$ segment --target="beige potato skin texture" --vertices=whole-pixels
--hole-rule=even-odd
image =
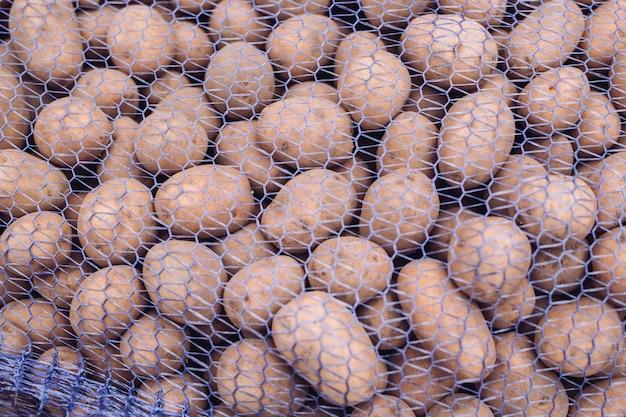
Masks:
[[[447,396],[428,409],[427,414],[430,417],[493,417],[494,414],[487,404],[480,400],[479,398],[469,394],[457,393]]]
[[[233,275],[246,266],[258,260],[274,256],[277,252],[277,248],[265,238],[259,226],[256,222],[252,222],[235,232],[228,235],[222,239],[218,240],[212,248],[220,257],[227,271]]]
[[[387,417],[391,416],[398,417],[415,417],[415,415],[408,404],[399,398],[393,395],[381,394],[382,395],[377,395],[369,402],[362,403],[357,405],[349,416],[352,417]]]
[[[614,378],[600,380],[592,384],[586,385],[574,399],[570,407],[568,417],[592,417],[615,416],[624,415],[626,412],[626,403],[625,399],[626,389],[626,377],[614,377]]]
[[[211,12],[208,23],[210,30],[209,35],[212,42],[217,43],[219,48],[225,45],[229,42],[244,40],[250,44],[262,44],[267,38],[272,29],[268,17],[262,13],[262,9],[256,6],[262,2],[253,2],[249,0],[222,0],[217,2]]]
[[[626,3],[622,0],[609,0],[598,5],[598,7],[594,8],[588,18],[588,22],[580,40],[580,48],[585,52],[588,59],[584,60],[585,66],[591,69],[590,73],[592,74],[596,71],[603,72],[605,68],[609,67],[619,49],[619,45],[626,40]]]
[[[21,81],[17,74],[10,69],[5,57],[2,67],[0,67],[0,120],[2,120],[2,125],[0,128],[0,149],[23,149],[26,144],[26,140],[31,130],[31,123],[34,119],[35,113],[28,101],[27,89],[23,86]]]
[[[115,117],[119,115],[127,115],[131,116],[137,113],[140,109],[139,94],[139,89],[135,80],[125,73],[119,70],[112,68],[97,68],[83,72],[77,80],[76,84],[71,93],[73,97],[90,99],[95,101],[97,107],[103,111],[110,117]]]
[[[449,278],[446,264],[433,259],[425,258],[408,263],[400,270],[397,280],[397,294],[403,311],[411,318],[413,333],[421,340],[424,347],[432,352],[437,363],[448,368],[456,374],[457,381],[476,382],[488,375],[495,363],[495,344],[488,325],[478,305],[459,290]]]
[[[411,330],[406,316],[402,310],[394,290],[388,288],[381,293],[367,302],[358,306],[356,310],[359,320],[368,333],[373,344],[380,350],[392,350],[405,347],[410,338]]]
[[[163,376],[157,379],[143,381],[137,390],[136,397],[154,406],[158,397],[162,398],[162,409],[165,413],[180,414],[187,412],[189,417],[200,417],[204,411],[208,408],[208,394],[206,384],[194,375],[186,372],[181,375]]]
[[[307,291],[281,308],[274,318],[272,325],[272,335],[279,353],[322,397],[330,402],[343,407],[355,405],[371,398],[387,384],[381,384],[380,375],[380,359],[377,352],[364,329],[348,306],[324,292],[318,291]]]
[[[598,236],[591,246],[591,269],[593,273],[594,280],[599,282],[595,285],[601,293],[608,296],[608,299],[618,306],[626,305],[626,235],[620,225],[605,232]]]

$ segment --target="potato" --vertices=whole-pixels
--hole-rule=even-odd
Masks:
[[[236,231],[216,241],[211,247],[219,256],[227,272],[233,275],[245,267],[256,261],[274,256],[276,254],[277,248],[265,238],[259,226],[256,222],[252,222]]]
[[[622,334],[622,324],[616,309],[610,303],[585,296],[581,296],[566,302],[550,305],[544,316],[539,323],[540,332],[536,333],[534,341],[539,359],[547,366],[552,369],[558,370],[561,375],[579,378],[588,378],[605,371],[612,366],[612,362],[617,352]]]
[[[532,283],[537,288],[551,293],[555,291],[562,292],[569,292],[573,291],[579,287],[581,282],[587,274],[587,267],[590,257],[590,245],[586,240],[574,238],[545,245],[541,245],[536,248],[533,254],[533,260],[529,276]]]
[[[68,309],[74,296],[79,290],[80,281],[89,274],[95,272],[96,268],[85,258],[81,252],[72,252],[70,258],[62,264],[59,264],[54,270],[41,272],[36,274],[31,278],[33,287],[41,297],[53,303],[59,308]]]
[[[270,155],[277,165],[293,169],[321,168],[330,162],[341,163],[352,155],[355,145],[353,134],[354,126],[348,110],[341,105],[322,98],[314,97],[305,100],[295,97],[291,97],[280,101],[276,101],[266,107],[262,110],[256,123],[255,133],[259,146]]]
[[[344,73],[346,64],[352,59],[369,56],[379,50],[386,50],[386,45],[377,33],[361,30],[357,30],[349,33],[339,42],[334,55],[334,60],[336,64],[335,73],[340,76]]]
[[[589,94],[583,97],[583,106],[579,122],[575,131],[575,139],[574,144],[579,158],[592,158],[603,155],[611,148],[618,143],[621,135],[621,120],[615,106],[606,93],[596,90],[592,90]]]
[[[244,226],[254,218],[259,208],[258,204],[255,200],[249,180],[237,168],[216,164],[204,164],[182,170],[168,178],[157,191],[154,201],[156,213],[161,223],[165,225],[173,236],[197,236],[204,239],[211,237],[220,237],[236,231]]]
[[[621,307],[626,303],[626,256],[626,235],[621,226],[617,226],[600,234],[591,245],[590,250],[590,254],[591,268],[594,285],[606,298],[614,304]]]
[[[0,236],[0,267],[4,269],[8,276],[28,278],[39,273],[53,271],[57,266],[65,263],[71,255],[72,246],[71,227],[59,213],[48,211],[30,213],[17,219],[10,223]]]
[[[568,407],[568,396],[557,374],[549,370],[538,360],[534,347],[529,338],[512,331],[494,335],[496,347],[496,365],[494,369],[484,380],[480,392],[480,398],[501,416],[513,416],[522,413],[529,416],[545,416],[566,417]]]
[[[243,416],[263,416],[288,415],[299,410],[303,403],[308,388],[299,377],[295,375],[293,370],[266,340],[250,338],[244,338],[228,347],[219,358],[216,364],[215,382],[217,386],[217,394],[222,401],[238,415]]]
[[[379,294],[365,303],[358,306],[356,310],[359,321],[363,326],[367,332],[374,346],[379,350],[390,350],[402,348],[409,342],[411,332],[408,320],[400,306],[395,289],[387,288]]]
[[[342,406],[353,406],[368,400],[386,387],[386,378],[379,380],[384,374],[381,361],[365,330],[345,303],[322,291],[307,291],[285,304],[274,317],[272,324],[272,336],[280,355],[293,367],[297,374],[305,379],[321,397],[334,404]]]
[[[72,327],[77,336],[88,343],[117,340],[125,332],[127,328],[139,315],[145,304],[144,284],[141,280],[139,271],[130,265],[115,265],[109,267],[105,267],[85,276],[80,282],[79,288],[71,303],[69,318]]]
[[[544,71],[531,78],[518,97],[519,105],[518,114],[524,118],[529,127],[550,135],[556,131],[563,131],[575,127],[580,118],[583,107],[583,98],[589,95],[591,91],[589,81],[584,73],[579,69],[569,66],[560,66],[560,67]]]
[[[427,256],[446,262],[448,258],[448,248],[451,240],[456,233],[456,230],[466,222],[476,218],[480,218],[483,216],[469,208],[459,205],[451,205],[446,204],[441,206],[437,220],[428,234],[428,239],[424,247]]]
[[[337,82],[341,103],[350,113],[355,122],[364,130],[376,130],[388,125],[401,110],[408,100],[411,89],[411,79],[409,70],[403,63],[398,56],[384,50],[378,50],[370,54],[354,56],[348,60],[342,73]]]
[[[427,235],[437,219],[439,212],[439,198],[432,180],[427,177],[423,173],[402,168],[381,176],[376,180],[368,190],[364,198],[360,218],[359,235],[372,241],[383,247],[390,255],[414,250],[418,248],[426,241]]]
[[[175,45],[171,63],[179,65],[184,73],[192,74],[204,72],[210,61],[210,57],[214,51],[214,46],[209,34],[198,24],[192,21],[180,20],[175,20],[171,23],[172,33],[174,37]]]
[[[574,148],[574,140],[568,134],[556,133],[549,135],[534,137],[528,137],[522,147],[523,154],[527,155],[542,163],[548,172],[566,175],[571,175],[576,161],[576,154]]]
[[[0,311],[2,328],[7,328],[4,326],[14,326],[26,334],[31,343],[34,351],[43,352],[55,346],[59,346],[71,344],[74,338],[68,317],[67,312],[58,308],[53,304],[39,297],[31,297],[26,299],[12,301],[6,304]]]
[[[407,168],[420,171],[430,178],[434,178],[437,159],[437,150],[439,139],[439,127],[427,117],[419,113],[411,111],[407,111],[399,114],[388,124],[377,151],[376,163],[378,172],[383,175],[394,169],[401,168]]]
[[[474,395],[462,393],[455,393],[447,396],[428,409],[427,413],[429,417],[493,417],[494,414],[487,404]]]
[[[348,304],[355,306],[362,304],[385,290],[390,284],[393,271],[393,263],[391,258],[381,246],[367,239],[356,236],[339,236],[324,241],[312,251],[306,263],[307,277],[309,288],[328,292],[336,298]]]
[[[189,372],[186,372],[181,375],[170,376],[166,376],[153,380],[146,380],[141,383],[135,395],[137,399],[145,402],[152,407],[157,408],[162,412],[176,414],[180,414],[184,412],[190,417],[200,417],[208,407],[208,403],[207,399],[208,395],[206,383],[202,381],[196,376]]]
[[[79,23],[81,36],[85,44],[85,57],[95,61],[105,61],[109,56],[109,48],[107,42],[107,34],[109,27],[117,24],[121,18],[121,15],[116,7],[108,4],[105,4],[96,9],[88,9],[90,10],[79,9],[76,13],[76,19]]]
[[[148,105],[151,106],[156,106],[163,98],[184,86],[192,86],[193,84],[191,80],[183,73],[180,70],[175,69],[159,72],[142,91],[143,96],[145,97]]]
[[[83,364],[82,357],[74,347],[68,346],[58,346],[50,349],[41,354],[37,359],[37,363],[33,367],[31,378],[40,381],[45,380],[49,387],[46,392],[46,398],[44,409],[51,415],[65,415],[70,407],[68,402],[66,389],[64,386],[68,380],[80,378],[79,374],[82,369]]]
[[[338,90],[328,82],[322,81],[305,81],[303,82],[296,82],[289,84],[283,96],[283,100],[288,98],[295,97],[299,98],[302,101],[307,101],[314,97],[322,98],[338,104],[340,101]]]
[[[81,205],[77,221],[77,231],[79,240],[85,254],[95,263],[100,266],[133,262],[145,254],[149,246],[156,242],[159,229],[155,215],[155,208],[150,190],[136,179],[130,178],[125,180],[113,179],[103,182],[86,195]]]
[[[241,40],[228,43],[212,55],[204,79],[205,90],[211,102],[216,109],[230,119],[248,119],[259,113],[266,106],[275,99],[276,87],[272,65],[267,54],[262,50]]]
[[[385,394],[375,395],[371,401],[360,404],[358,404],[350,414],[351,417],[384,417],[388,416],[407,417],[414,417],[415,415],[407,403],[395,396]]]
[[[389,386],[386,393],[397,397],[408,404],[417,417],[422,417],[426,415],[426,410],[457,389],[454,373],[447,368],[439,365],[438,361],[434,360],[431,352],[413,340],[401,349],[392,353],[388,360],[389,376]]]
[[[331,3],[329,0],[321,0],[313,2],[304,0],[262,0],[254,2],[257,9],[264,14],[267,14],[279,21],[283,21],[298,15],[302,15],[326,13]]]
[[[496,70],[482,78],[479,82],[478,87],[478,91],[489,94],[495,97],[503,99],[508,106],[512,108],[514,107],[514,101],[518,93],[518,86],[513,81],[508,78],[504,72]]]
[[[413,87],[410,92],[408,100],[403,108],[403,112],[409,111],[418,113],[426,117],[433,122],[439,125],[446,112],[446,108],[450,99],[449,94],[446,89],[426,84],[420,80],[413,82]]]
[[[117,12],[121,15],[108,27],[106,41],[110,51],[110,59],[116,68],[130,75],[143,79],[153,79],[157,73],[172,62],[175,52],[175,43],[170,41],[170,35],[171,27],[156,8],[141,4],[131,4],[122,8]]]
[[[241,41],[245,41],[247,44],[256,46],[263,49],[263,44],[271,31],[271,25],[267,15],[263,14],[263,8],[259,7],[259,3],[248,0],[221,0],[216,2],[211,11],[208,22],[209,34],[211,41],[215,43],[219,49],[232,42]]]
[[[495,363],[495,345],[487,323],[477,304],[465,295],[449,278],[446,264],[433,259],[424,258],[409,262],[398,273],[396,292],[402,309],[411,320],[412,331],[426,349],[432,352],[433,357],[438,366],[446,367],[454,373],[457,383],[479,381],[489,374]]]
[[[475,301],[487,304],[496,304],[501,298],[518,293],[519,289],[524,287],[528,284],[527,275],[531,267],[532,253],[531,242],[525,234],[512,220],[492,215],[486,215],[467,220],[457,226],[449,243],[447,262],[450,277],[462,292]]]
[[[100,109],[92,99],[67,96],[54,101],[42,108],[35,122],[33,129],[33,139],[39,153],[54,164],[61,167],[73,167],[96,160],[103,152],[110,143],[113,125],[104,111]]]
[[[521,286],[514,291],[504,295],[497,300],[494,304],[488,304],[480,303],[481,310],[492,329],[498,330],[514,328],[520,322],[534,313],[536,293],[530,281],[526,280]]]
[[[547,71],[562,66],[575,49],[585,29],[585,18],[579,4],[573,0],[554,0],[545,3],[541,3],[514,25],[504,47],[506,64],[512,78],[519,77],[530,78],[541,72]]]
[[[623,414],[626,410],[626,405],[624,399],[624,394],[626,391],[626,377],[618,377],[614,378],[600,380],[590,384],[585,385],[573,398],[570,406],[568,416],[575,417],[597,417]]]
[[[277,255],[256,261],[248,265],[232,276],[225,286],[223,296],[224,309],[232,323],[244,332],[248,331],[254,334],[264,334],[269,331],[273,317],[283,306],[303,292],[305,288],[305,271],[300,262],[286,255]]]
[[[345,177],[338,173],[321,168],[315,168],[300,173],[287,182],[261,214],[260,225],[262,231],[266,238],[282,251],[292,254],[307,254],[323,241],[334,236],[338,236],[344,227],[349,224],[357,208],[356,193],[354,188]]]
[[[72,228],[73,235],[76,236],[77,226],[77,221],[81,205],[85,197],[88,195],[89,191],[87,190],[82,190],[78,191],[71,192],[67,197],[67,203],[63,209],[62,214],[66,220]]]
[[[20,355],[31,352],[32,347],[31,342],[27,334],[28,332],[21,329],[15,324],[8,322],[0,324],[0,353],[4,355]]]
[[[114,68],[95,68],[83,72],[78,78],[74,87],[71,92],[72,97],[89,99],[95,101],[96,107],[105,112],[109,117],[114,118],[120,115],[132,116],[138,113],[140,109],[139,96],[139,89],[135,80],[125,73]]]
[[[590,14],[587,19],[587,23],[584,31],[581,37],[579,46],[584,52],[583,62],[588,71],[590,77],[597,76],[604,73],[611,65],[619,49],[618,45],[623,38],[623,34],[626,30],[626,11],[623,0],[610,0],[601,3],[596,7],[592,9]]]
[[[22,84],[18,75],[14,73],[6,63],[2,63],[0,67],[0,107],[0,119],[2,122],[0,129],[0,149],[23,149],[27,143],[26,139],[30,133],[31,129],[31,123],[34,118],[34,113],[29,104],[26,97],[27,91]]]
[[[10,47],[17,58],[24,63],[26,70],[29,75],[42,83],[63,88],[70,88],[81,71],[85,59],[83,42],[73,2],[68,1],[34,0],[19,0],[13,1],[10,8],[8,26],[11,36]]]
[[[83,337],[79,339],[77,349],[83,357],[83,361],[86,373],[92,379],[97,382],[106,382],[117,388],[123,389],[133,382],[133,376],[127,366],[123,363],[118,341],[112,342],[113,341],[98,342]]]
[[[620,113],[621,115],[626,109],[626,54],[620,50],[615,55],[612,64],[609,69],[608,80],[609,78],[609,96],[612,102]]]
[[[304,81],[313,79],[316,72],[330,66],[332,57],[342,36],[339,24],[323,14],[317,12],[301,14],[294,10],[294,14],[288,18],[278,22],[266,39],[265,51],[276,69],[275,76],[283,80],[291,80]]]
[[[413,18],[426,12],[433,5],[430,0],[409,1],[369,0],[360,0],[359,4],[368,27],[373,27],[384,32],[394,32],[405,28]]]
[[[511,152],[515,139],[515,119],[512,111],[502,100],[484,92],[476,92],[465,96],[454,103],[448,110],[442,122],[437,152],[438,160],[437,167],[439,173],[451,187],[460,187],[464,190],[476,188],[488,182],[505,162]]]
[[[193,122],[177,112],[156,112],[152,113],[140,122],[138,135],[135,146],[135,155],[140,167],[153,174],[164,174],[170,176],[179,172],[185,168],[201,164],[204,160],[209,146],[209,140],[206,130],[197,122]]]
[[[243,120],[229,122],[223,125],[215,139],[215,145],[216,149],[215,162],[219,164],[239,167],[249,180],[256,195],[260,196],[278,191],[281,186],[293,176],[290,170],[274,162],[271,155],[262,148],[257,133],[258,120]]]
[[[337,165],[329,163],[327,167],[344,176],[355,188],[357,199],[360,203],[363,199],[367,190],[377,177],[373,164],[357,154],[353,154],[353,156]]]
[[[152,310],[141,315],[132,322],[120,340],[120,353],[125,364],[135,376],[148,379],[156,379],[167,374],[175,373],[185,365],[190,346],[189,331]]]
[[[218,255],[205,245],[194,242],[174,239],[169,239],[160,242],[150,248],[144,258],[142,270],[142,278],[149,296],[154,305],[164,316],[182,325],[186,323],[201,324],[212,321],[216,314],[216,305],[221,297],[227,280],[226,272]]]
[[[466,91],[475,91],[481,78],[492,73],[497,65],[498,57],[498,46],[486,28],[477,21],[464,18],[461,14],[440,15],[430,12],[414,18],[400,36],[403,49],[402,58],[409,66],[422,73],[427,83],[434,84],[445,88],[454,87]]]
[[[468,19],[476,20],[488,28],[497,27],[504,23],[505,15],[508,2],[505,0],[483,0],[478,2],[466,0],[443,0],[438,3],[442,13],[460,14]]]

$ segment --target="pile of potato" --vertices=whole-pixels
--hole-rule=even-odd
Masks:
[[[38,359],[23,378],[44,378],[49,389],[33,408],[49,416],[91,416],[106,411],[106,402],[83,390],[69,402],[56,381],[59,369],[122,389],[133,401],[159,413],[190,416],[504,417],[511,416],[595,417],[626,414],[626,231],[623,227],[626,204],[626,0],[427,0],[405,1],[373,0],[218,0],[212,1],[4,0],[0,4],[7,17],[0,42],[0,279],[0,353]]]

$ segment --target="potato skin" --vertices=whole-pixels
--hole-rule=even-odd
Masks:
[[[246,266],[258,260],[268,258],[273,256],[277,253],[277,248],[265,238],[259,226],[256,222],[252,222],[239,230],[224,237],[216,242],[211,247],[220,257],[225,268],[229,274],[233,275]]]
[[[0,120],[4,121],[0,129],[0,149],[23,149],[27,143],[26,139],[30,133],[31,129],[31,124],[35,118],[35,113],[28,102],[27,91],[17,74],[10,69],[5,61],[0,68]]]
[[[74,87],[71,92],[72,97],[79,98],[86,98],[95,101],[96,106],[110,117],[114,118],[120,115],[132,116],[138,113],[140,104],[139,99],[139,89],[135,80],[124,72],[114,68],[95,68],[84,72],[79,76]]]
[[[290,301],[277,312],[272,324],[272,336],[280,355],[327,401],[340,406],[351,406],[368,400],[383,388],[378,385],[380,359],[366,332],[346,305],[323,291],[307,291]]]
[[[155,407],[157,406],[156,398],[162,398],[162,403],[158,406],[163,412],[177,414],[188,413],[188,417],[200,417],[204,411],[208,408],[208,388],[206,382],[188,372],[185,372],[180,375],[165,376],[152,380],[144,380],[138,388],[136,394],[136,398],[142,400]]]

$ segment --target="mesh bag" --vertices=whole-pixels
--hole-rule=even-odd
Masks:
[[[622,0],[478,0],[229,0],[204,1],[0,0],[0,116],[0,416],[92,417],[225,416],[486,416],[626,416],[626,361],[623,326],[626,297],[626,236],[623,227],[626,204],[626,137],[622,128],[626,101],[626,3]]]

